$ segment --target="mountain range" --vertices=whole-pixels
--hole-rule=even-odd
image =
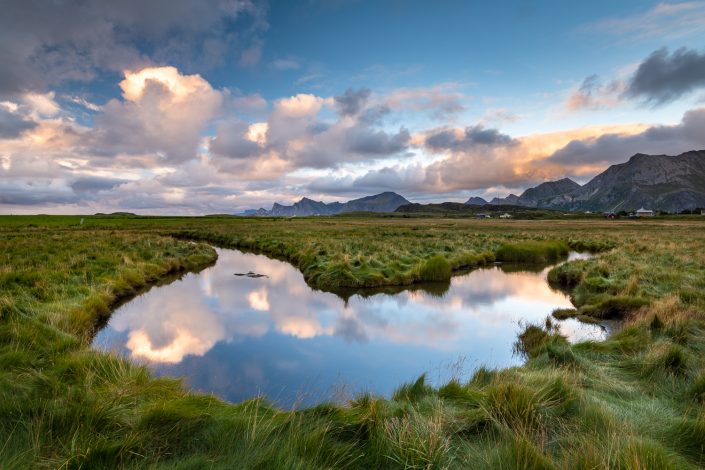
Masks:
[[[582,186],[569,178],[545,182],[526,190],[520,195],[510,194],[504,198],[494,198],[489,202],[480,197],[472,197],[464,204],[470,206],[512,206],[569,211],[630,211],[642,208],[672,212],[705,207],[705,150],[686,152],[677,156],[634,154],[626,163],[614,164]],[[385,192],[345,202],[324,203],[304,197],[292,205],[274,203],[271,210],[261,209],[244,211],[243,215],[256,216],[280,216],[284,217],[340,214],[348,212],[395,212],[399,207],[412,204],[406,199],[395,192]]]
[[[631,211],[641,207],[669,212],[678,212],[689,209],[705,207],[705,150],[686,152],[676,156],[635,154],[627,162],[611,166],[582,186],[568,178],[544,183],[526,190],[519,196],[511,194],[504,198],[494,198],[487,204],[498,205],[512,205],[573,211]],[[472,197],[465,204],[482,205],[484,198]]]
[[[327,203],[310,199],[305,197],[292,205],[285,205],[274,203],[271,210],[262,209],[245,211],[244,215],[290,217],[299,216],[326,215],[332,215],[349,212],[363,211],[364,212],[393,212],[401,205],[409,204],[408,200],[396,193],[392,192],[384,192],[379,194],[356,199],[343,203],[339,202]]]

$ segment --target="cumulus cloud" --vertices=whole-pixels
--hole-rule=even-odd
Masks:
[[[198,75],[182,75],[175,67],[155,67],[134,71],[126,71],[124,80],[120,84],[124,100],[110,100],[104,107],[102,113],[96,116],[95,130],[92,134],[92,147],[95,152],[106,155],[127,154],[141,155],[146,153],[160,155],[164,160],[179,162],[195,157],[204,129],[218,113],[222,100],[222,94],[212,88],[208,82]]]
[[[630,98],[642,99],[647,102],[656,105],[660,105],[674,100],[693,91],[698,88],[705,87],[705,53],[701,54],[694,50],[680,48],[669,54],[668,49],[663,48],[654,52],[640,64],[636,72],[629,82],[625,95]]]
[[[366,161],[400,155],[408,148],[411,137],[409,130],[402,127],[395,131],[379,128],[382,117],[390,111],[382,105],[366,106],[369,90],[349,90],[335,98],[325,98],[310,94],[301,94],[277,100],[266,122],[247,124],[234,121],[223,123],[217,130],[215,137],[210,141],[209,148],[216,156],[228,158],[228,161],[216,160],[216,164],[229,170],[253,177],[277,177],[285,172],[303,168],[334,168],[347,163]],[[338,110],[338,118],[325,120],[320,116],[324,108],[334,108]]]

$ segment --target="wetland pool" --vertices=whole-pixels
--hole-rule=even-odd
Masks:
[[[524,360],[513,353],[513,345],[524,322],[541,323],[554,309],[573,307],[567,295],[548,286],[546,278],[550,268],[528,270],[518,266],[493,266],[454,276],[449,283],[418,285],[392,289],[352,291],[336,294],[310,289],[297,269],[285,262],[234,250],[219,249],[216,264],[198,273],[189,273],[174,282],[153,288],[115,310],[106,326],[95,335],[93,346],[101,350],[112,351],[147,365],[155,376],[182,377],[189,388],[235,402],[263,395],[278,406],[287,408],[309,406],[325,401],[343,401],[363,392],[388,396],[403,383],[413,381],[425,372],[432,384],[441,384],[453,377],[467,379],[477,367],[499,368],[520,365]],[[571,319],[559,322],[561,332],[572,341],[605,339],[606,330],[599,325],[587,325]],[[573,252],[569,259],[584,256]],[[249,276],[244,273],[256,273],[264,276]]]

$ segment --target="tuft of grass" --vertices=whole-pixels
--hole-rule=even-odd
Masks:
[[[448,281],[451,277],[452,271],[451,266],[447,259],[442,255],[435,255],[424,262],[421,267],[419,274],[421,281]]]
[[[646,299],[626,296],[616,296],[604,298],[597,297],[597,303],[593,305],[584,305],[578,311],[579,315],[589,316],[598,319],[623,319],[650,303]]]
[[[701,373],[698,377],[693,383],[688,390],[688,394],[691,399],[699,403],[705,403],[705,373]]]
[[[684,376],[688,373],[690,361],[689,354],[684,348],[676,344],[670,343],[664,344],[656,344],[646,355],[644,359],[642,368],[643,372],[649,376],[664,374],[675,376]]]
[[[558,320],[562,320],[575,317],[578,315],[578,311],[573,308],[564,308],[562,309],[555,309],[551,315]]]
[[[545,321],[544,325],[530,324],[526,325],[521,333],[518,335],[517,340],[514,344],[514,353],[526,358],[531,358],[536,357],[542,353],[547,345],[551,343],[565,343],[566,339],[559,334],[558,325],[552,322],[551,317],[547,317]]]
[[[501,245],[496,252],[496,259],[505,262],[534,263],[548,263],[559,259],[568,255],[569,249],[568,245],[564,242],[560,241],[522,241],[524,242],[506,243]]]
[[[426,374],[422,374],[415,382],[400,386],[393,394],[393,399],[399,401],[407,401],[412,403],[417,402],[435,392],[430,386],[426,384]]]

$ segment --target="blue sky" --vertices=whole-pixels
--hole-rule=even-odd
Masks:
[[[110,210],[188,214],[227,212],[291,202],[303,196],[327,201],[347,199],[392,189],[416,201],[466,200],[468,196],[499,197],[553,178],[571,177],[582,184],[611,164],[624,162],[635,152],[675,154],[705,145],[705,2],[595,1],[591,2],[313,1],[260,3],[243,0],[106,1],[51,3],[10,0],[0,23],[0,210],[4,213],[46,212],[83,213]]]

